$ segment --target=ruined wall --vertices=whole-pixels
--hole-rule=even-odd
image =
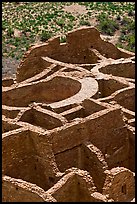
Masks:
[[[132,201],[135,196],[134,177],[135,165],[135,112],[135,83],[134,85],[135,70],[134,53],[128,52],[117,48],[112,44],[101,39],[100,34],[96,28],[92,27],[82,27],[68,33],[66,37],[66,43],[60,43],[60,36],[55,37],[50,39],[45,43],[31,47],[24,56],[17,70],[16,79],[3,79],[2,86],[2,172],[2,202],[95,202],[105,202]]]
[[[134,191],[135,184],[134,182],[133,173],[129,171],[129,170],[122,167],[116,167],[118,168],[114,168],[107,172],[107,169],[106,171],[107,177],[106,175],[106,180],[104,184],[104,186],[103,193],[107,194],[113,199],[116,201],[130,201],[133,196],[135,192]]]
[[[74,31],[68,33],[66,40],[66,44],[62,46],[60,43],[59,37],[55,37],[42,45],[36,45],[33,49],[33,51],[29,50],[24,57],[17,70],[17,81],[19,82],[24,80],[35,75],[35,74],[39,73],[44,69],[49,66],[48,62],[43,61],[41,57],[47,56],[56,60],[68,63],[83,64],[92,64],[97,63],[98,58],[92,51],[93,48],[97,50],[102,54],[100,55],[105,55],[106,58],[110,58],[117,59],[124,57],[125,58],[132,56],[131,52],[129,54],[118,49],[112,44],[108,42],[103,41],[100,37],[100,35],[98,31],[93,27],[90,28],[84,27],[82,29],[80,28]],[[31,68],[30,70],[26,69],[33,66],[33,72]]]

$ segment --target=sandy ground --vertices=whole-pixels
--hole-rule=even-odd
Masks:
[[[65,6],[64,9],[65,12],[69,12],[73,14],[74,16],[77,15],[81,14],[85,14],[89,11],[86,10],[86,7],[78,4],[74,4],[73,2],[73,4],[69,6]]]
[[[17,66],[19,65],[19,61],[13,58],[4,58],[3,56],[2,61],[2,76],[3,78],[8,77],[14,77],[16,73]]]

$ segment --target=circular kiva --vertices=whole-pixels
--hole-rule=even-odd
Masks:
[[[89,98],[95,95],[98,91],[98,83],[94,78],[90,77],[88,77],[78,80],[81,84],[81,88],[79,92],[72,96],[64,100],[52,103],[49,105],[53,108],[57,108],[65,106],[72,104],[81,102],[85,99]]]
[[[47,80],[47,79],[30,83],[26,84],[21,84],[17,87],[12,87],[7,90],[3,91],[3,95],[2,100],[4,105],[13,106],[17,106],[23,107],[27,106],[34,101],[38,103],[46,103],[48,104],[63,100],[68,98],[78,93],[81,89],[81,83],[77,80],[73,78],[57,76],[56,76],[52,78]]]

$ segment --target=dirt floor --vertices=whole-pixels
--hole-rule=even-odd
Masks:
[[[74,15],[85,14],[89,11],[87,11],[85,6],[80,5],[76,4],[71,4],[73,5],[67,6],[64,7],[64,11],[72,13]]]

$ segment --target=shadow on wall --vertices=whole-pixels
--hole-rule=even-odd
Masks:
[[[11,106],[16,106],[14,107],[21,106],[23,107],[35,101],[36,102],[50,103],[59,101],[67,98],[74,95],[79,91],[81,87],[81,83],[78,81],[74,80],[70,78],[62,77],[56,76],[58,77],[55,77],[49,81],[43,81],[31,83],[24,86],[18,88],[14,88],[8,91],[4,92],[2,98],[3,104]]]
[[[33,132],[27,131],[21,131],[23,132],[13,134],[12,137],[8,137],[3,138],[3,143],[2,147],[3,151],[2,160],[2,173],[8,176],[15,178],[22,179],[28,182],[30,182],[39,186],[45,190],[49,189],[49,188],[57,182],[57,180],[55,177],[55,173],[54,173],[52,168],[53,168],[54,161],[53,160],[48,158],[53,158],[51,154],[49,144],[45,141],[46,137],[42,144],[44,147],[46,152],[45,154],[45,158],[42,157],[41,151],[44,151],[42,146],[41,145],[39,134]],[[6,148],[6,152],[4,151]]]
[[[124,63],[114,64],[108,65],[99,69],[99,71],[105,74],[111,74],[115,76],[130,78],[133,78],[134,80],[135,76],[135,63],[129,62],[128,63]]]
[[[118,81],[113,79],[108,79],[110,80],[106,79],[98,79],[100,80],[96,80],[98,81],[99,89],[99,98],[102,98],[107,97],[114,93],[115,91],[128,87],[128,85],[123,84]]]

